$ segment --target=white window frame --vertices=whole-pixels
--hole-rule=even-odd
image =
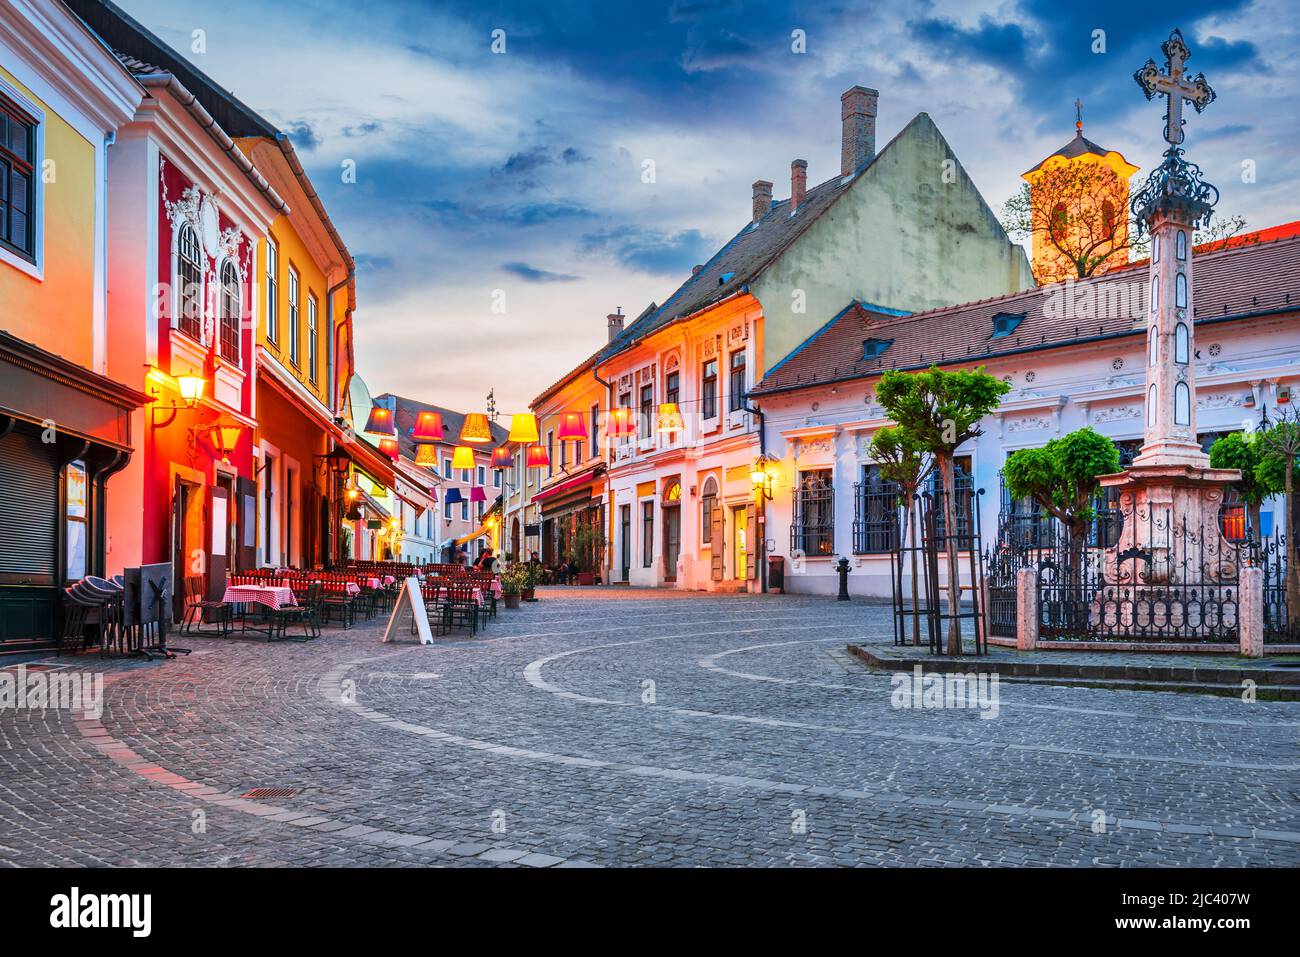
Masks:
[[[39,281],[44,281],[44,225],[45,191],[44,175],[46,114],[43,109],[0,76],[0,92],[38,121],[34,132],[33,155],[33,207],[30,214],[34,223],[33,246],[34,263],[0,246],[0,260]],[[96,192],[102,189],[101,184],[95,183]]]

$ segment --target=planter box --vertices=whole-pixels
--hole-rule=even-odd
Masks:
[[[507,609],[516,609],[520,608],[521,598],[519,594],[504,594],[504,604]]]

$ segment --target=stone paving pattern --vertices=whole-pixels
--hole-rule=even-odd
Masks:
[[[808,596],[727,596],[577,588],[543,590],[543,601],[501,614],[479,639],[446,637],[433,646],[379,643],[382,624],[372,623],[304,644],[185,637],[195,654],[165,663],[58,659],[108,676],[102,721],[54,710],[0,711],[0,865],[260,865],[569,867],[647,865],[1296,866],[1300,861],[1296,747],[1300,703],[1003,682],[998,718],[983,721],[977,711],[892,709],[890,676],[870,672],[844,650],[849,643],[888,643],[891,630],[887,607]],[[293,798],[253,801],[238,796],[259,785],[305,788]]]

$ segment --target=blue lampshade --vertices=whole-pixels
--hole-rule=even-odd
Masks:
[[[446,490],[443,500],[444,504],[453,504],[465,501],[463,497],[460,488],[453,487]]]

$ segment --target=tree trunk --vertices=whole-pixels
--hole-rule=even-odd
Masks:
[[[1300,635],[1300,542],[1296,533],[1296,511],[1295,491],[1293,485],[1293,463],[1287,461],[1285,471],[1284,532],[1287,549],[1287,577],[1286,584],[1288,631],[1293,640]]]
[[[1261,502],[1247,503],[1247,510],[1251,536],[1255,538],[1262,544],[1263,538],[1260,527],[1261,519]]]
[[[945,527],[944,545],[947,556],[948,574],[947,600],[949,617],[946,655],[954,657],[962,656],[962,633],[960,615],[960,569],[957,551],[957,512],[955,500],[955,473],[953,457],[949,452],[939,456],[944,493],[944,505]]]

